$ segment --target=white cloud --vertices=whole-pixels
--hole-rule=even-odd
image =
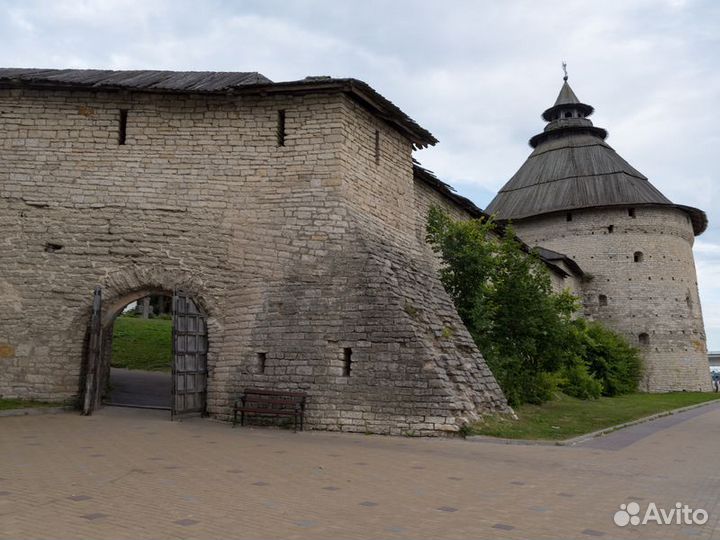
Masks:
[[[716,255],[720,256],[720,244],[707,241],[699,237],[695,242],[693,250],[696,254],[709,254]]]

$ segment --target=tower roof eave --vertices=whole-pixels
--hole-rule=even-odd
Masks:
[[[553,119],[557,112],[568,108],[568,104],[557,104],[543,111],[542,117],[544,120],[549,122]],[[589,116],[593,114],[594,108],[590,105],[578,102],[570,106],[582,112],[585,116]]]
[[[707,213],[697,208],[689,206],[670,203],[662,203],[652,202],[650,203],[623,203],[615,204],[579,206],[570,208],[552,209],[547,211],[523,215],[517,215],[510,218],[499,215],[493,210],[491,205],[486,208],[485,213],[493,216],[498,223],[503,224],[528,220],[528,219],[571,211],[596,209],[601,210],[606,208],[653,207],[660,207],[673,208],[685,212],[691,220],[694,235],[699,236],[707,229],[708,223]]]
[[[590,125],[586,126],[579,125],[577,126],[563,126],[562,128],[553,130],[545,131],[534,136],[527,142],[532,148],[536,148],[540,144],[545,141],[554,137],[560,137],[572,134],[578,135],[587,134],[593,135],[603,140],[607,138],[608,134],[605,129]]]

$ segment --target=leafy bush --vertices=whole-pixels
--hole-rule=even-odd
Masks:
[[[564,368],[561,373],[558,386],[566,394],[572,397],[583,399],[595,399],[601,396],[603,388],[602,383],[596,379],[589,372],[587,367],[582,361]]]
[[[642,361],[638,350],[630,345],[625,338],[596,322],[589,322],[581,319],[574,322],[584,335],[583,352],[583,358],[588,370],[602,385],[602,396],[613,396],[631,393],[636,391],[642,374]]]

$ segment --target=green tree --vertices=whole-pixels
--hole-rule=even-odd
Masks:
[[[569,324],[576,307],[575,297],[566,292],[557,294],[552,291],[550,276],[537,255],[526,252],[509,227],[499,238],[493,233],[498,229],[492,220],[454,221],[446,213],[434,208],[429,214],[427,239],[444,263],[439,277],[452,297],[462,318],[510,402],[514,404],[526,402],[538,403],[549,399],[559,379],[551,375],[576,359],[575,352],[567,347],[572,332]]]
[[[636,351],[630,347],[624,348],[622,338],[599,325],[574,320],[573,316],[578,306],[576,297],[566,291],[558,293],[553,291],[549,272],[536,253],[530,251],[518,240],[510,227],[500,229],[491,219],[455,221],[436,207],[428,215],[427,240],[443,262],[440,272],[440,278],[453,300],[462,319],[485,358],[511,404],[540,403],[551,398],[554,390],[558,387],[570,395],[584,399],[598,397],[601,392],[624,392],[637,386],[637,374],[632,354],[639,363]]]

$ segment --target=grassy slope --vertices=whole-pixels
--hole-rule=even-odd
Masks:
[[[172,347],[172,321],[165,319],[146,319],[120,316],[115,322],[112,346],[112,366],[131,369],[155,371],[170,371],[171,367]]]
[[[485,421],[472,426],[472,433],[504,438],[561,440],[591,432],[658,413],[720,398],[718,393],[678,392],[661,394],[637,394],[593,400],[580,400],[563,395],[556,400],[540,405],[524,405],[516,408],[517,421],[503,416],[488,417]]]

